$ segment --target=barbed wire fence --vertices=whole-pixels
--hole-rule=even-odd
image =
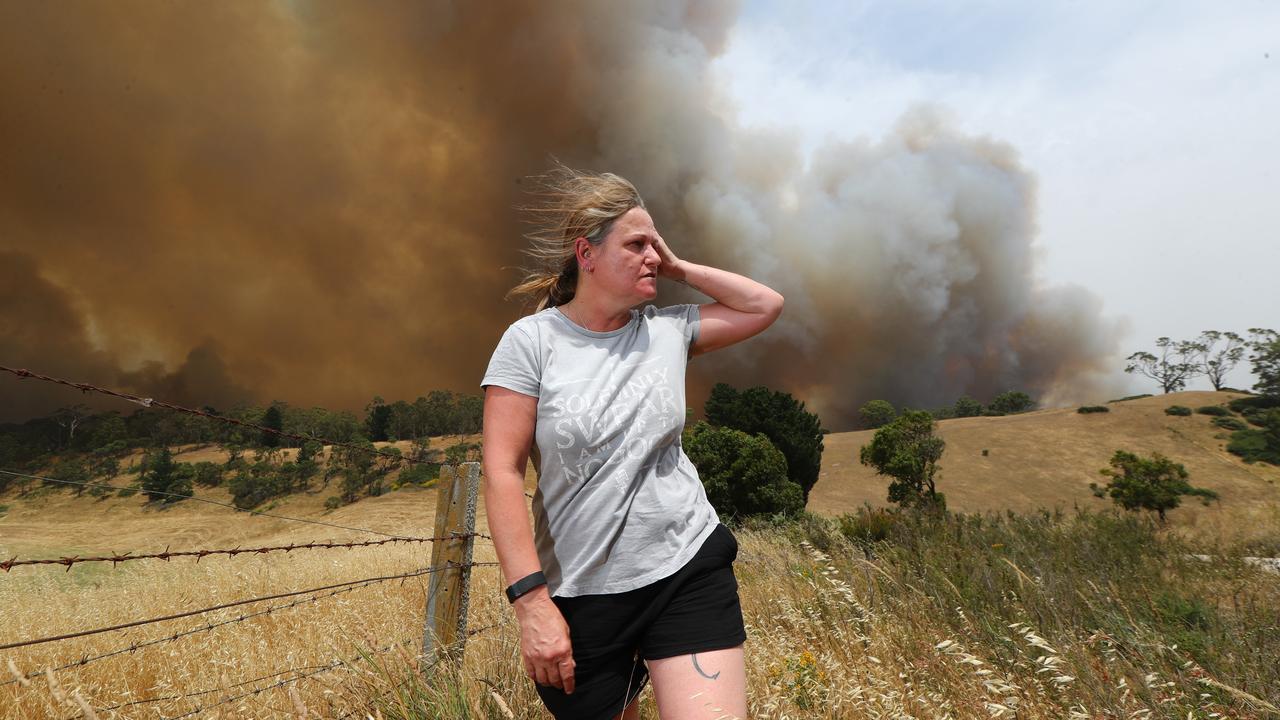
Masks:
[[[105,551],[92,554],[0,560],[0,569],[7,574],[20,567],[61,566],[69,573],[73,566],[91,563],[108,564],[112,568],[135,561],[193,558],[196,563],[207,557],[267,556],[299,552],[376,547],[397,544],[431,544],[431,565],[397,573],[361,578],[298,590],[293,589],[104,626],[0,643],[0,652],[117,632],[238,608],[262,607],[164,634],[24,672],[8,659],[11,678],[0,682],[0,687],[28,684],[41,676],[47,677],[56,700],[54,674],[290,610],[317,603],[380,584],[422,578],[428,581],[421,645],[414,664],[429,683],[431,670],[442,661],[460,662],[467,639],[505,624],[497,623],[473,630],[467,630],[471,572],[475,567],[495,567],[498,563],[473,561],[474,540],[492,538],[475,530],[480,464],[470,461],[457,466],[439,465],[435,530],[430,537],[409,535],[237,507],[231,504],[185,494],[159,493],[187,500],[209,503],[252,515],[382,537],[378,540],[316,540],[277,545],[149,551]],[[293,667],[220,687],[132,700],[96,708],[109,713],[127,708],[219,694],[219,699],[174,716],[158,715],[171,720],[190,717],[273,690],[289,687],[292,700],[294,683],[356,665],[374,655],[407,646],[412,641],[398,641],[381,648],[372,647],[353,657],[336,657],[331,662]],[[383,451],[372,447],[291,433],[201,410],[0,365],[0,371],[127,400],[147,408],[161,408],[211,419],[302,442],[313,441],[411,464],[428,462],[420,457]],[[104,483],[75,481],[0,468],[0,474],[58,484],[116,490],[132,489]],[[72,695],[83,711],[75,717],[94,717],[94,708],[76,692]],[[366,708],[375,704],[382,692],[366,699]],[[289,602],[263,605],[284,598]]]

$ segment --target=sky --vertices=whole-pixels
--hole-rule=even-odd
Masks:
[[[1272,2],[880,2],[816,3],[750,0],[731,29],[727,49],[712,65],[726,94],[721,110],[746,126],[794,132],[810,159],[828,141],[874,140],[886,134],[906,111],[921,104],[936,106],[961,131],[1010,143],[1037,182],[1037,271],[1047,284],[1079,284],[1102,299],[1104,312],[1124,322],[1125,351],[1152,350],[1155,338],[1191,339],[1206,329],[1237,331],[1280,325],[1280,201],[1280,4]],[[1152,392],[1152,380],[1120,377],[1136,392]],[[1247,363],[1229,376],[1230,385],[1250,385]],[[1192,381],[1191,389],[1208,389],[1204,378]]]

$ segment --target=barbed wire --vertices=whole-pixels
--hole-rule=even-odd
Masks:
[[[437,464],[414,456],[388,452],[356,444],[327,439],[312,435],[306,436],[288,432],[249,422],[152,398],[146,398],[81,382],[76,382],[48,376],[25,369],[13,368],[0,365],[0,371],[7,372],[23,379],[31,378],[80,390],[85,393],[93,392],[125,400],[139,405],[145,408],[162,408],[251,429],[302,442],[313,441],[329,446],[340,447],[410,463]]]
[[[144,491],[149,494],[157,494],[211,504],[250,514],[296,522],[316,525],[376,535],[401,540],[419,540],[424,539],[413,536],[396,535],[366,528],[355,527],[322,521],[293,517],[262,511],[239,508],[232,504],[189,495],[155,491]],[[0,469],[0,474],[3,474],[48,482],[88,487],[98,487],[115,490],[136,490],[136,488],[118,486],[102,483],[65,480]]]
[[[499,563],[491,562],[475,562],[464,565],[450,562],[444,566],[425,568],[405,573],[351,581],[302,590],[281,593],[235,601],[199,609],[105,627],[22,641],[0,645],[0,651],[93,635],[182,618],[222,609],[287,597],[291,597],[379,580],[404,579],[426,575],[446,569],[460,567],[495,566]]]
[[[96,655],[88,656],[56,666],[24,673],[22,679],[33,679],[43,675],[46,671],[59,672],[72,668],[78,668],[95,662],[156,645],[172,642],[187,636],[211,631],[220,627],[247,621],[258,617],[316,602],[320,600],[351,592],[376,584],[389,581],[385,579],[373,579],[359,584],[315,595],[279,605],[271,606],[261,610],[220,621],[208,623],[200,626],[147,641],[133,643],[128,646]],[[16,677],[0,683],[0,688],[21,681]]]
[[[82,557],[78,556],[55,558],[20,560],[15,556],[9,560],[0,562],[0,570],[7,572],[13,567],[35,565],[65,565],[68,572],[74,564],[93,562],[110,562],[114,565],[122,562],[147,559],[162,559],[166,561],[176,557],[195,557],[197,562],[205,557],[226,554],[229,558],[241,554],[263,554],[280,551],[287,553],[296,550],[347,548],[377,546],[394,543],[420,543],[464,539],[470,537],[488,538],[484,533],[453,533],[447,536],[431,538],[395,538],[373,541],[362,541],[342,543],[324,542],[292,543],[288,545],[247,548],[221,549],[206,549],[179,551],[166,550],[159,553],[136,554],[132,552],[101,556]]]

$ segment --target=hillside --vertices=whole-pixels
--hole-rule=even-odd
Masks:
[[[1280,533],[1280,468],[1262,464],[1249,465],[1224,450],[1229,433],[1210,424],[1209,416],[1194,414],[1188,417],[1166,416],[1163,409],[1176,404],[1193,408],[1224,403],[1240,395],[1223,392],[1192,391],[1110,403],[1110,413],[1080,414],[1073,408],[1044,410],[1011,416],[963,418],[941,421],[937,430],[947,444],[941,463],[939,490],[945,493],[949,508],[962,511],[1013,510],[1079,506],[1097,509],[1111,503],[1091,496],[1089,484],[1104,479],[1098,474],[1118,448],[1142,454],[1159,452],[1186,466],[1192,483],[1219,492],[1221,501],[1206,508],[1193,499],[1169,514],[1172,525],[1217,537],[1240,538],[1274,537]],[[809,510],[829,516],[849,512],[865,504],[885,506],[888,481],[857,461],[859,449],[871,440],[873,430],[826,435],[822,474],[810,495]]]

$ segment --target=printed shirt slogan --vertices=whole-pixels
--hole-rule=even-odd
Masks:
[[[618,466],[612,474],[619,489],[625,491],[628,477],[634,477],[661,455],[655,452],[657,442],[669,442],[681,418],[676,389],[671,385],[671,369],[657,358],[629,366],[621,365],[606,373],[595,373],[589,377],[564,381],[546,404],[559,461],[570,483],[586,482],[608,461]],[[599,388],[584,387],[582,392],[572,392],[569,388],[599,380],[602,376],[610,378],[610,382]],[[620,383],[613,379],[620,377],[627,378]]]

